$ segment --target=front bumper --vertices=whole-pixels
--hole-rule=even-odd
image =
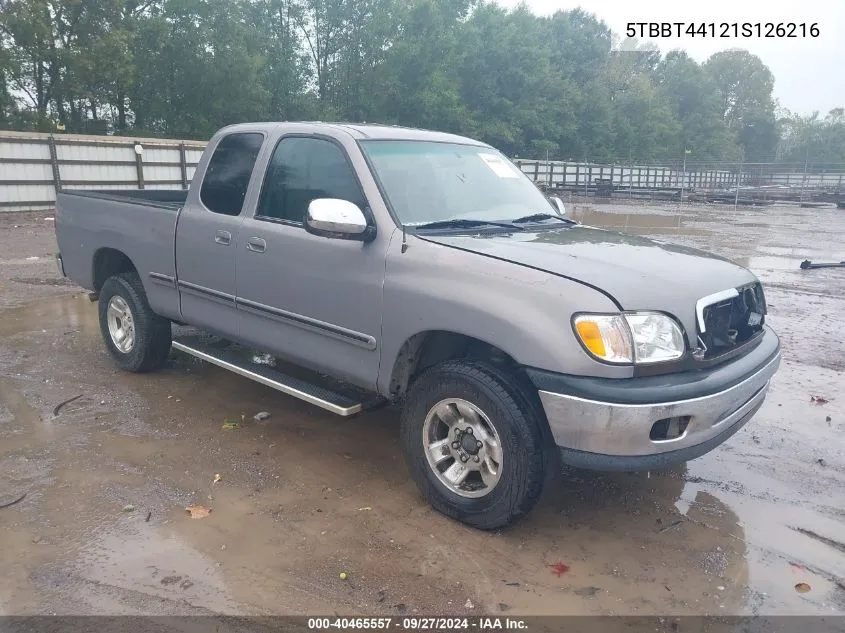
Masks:
[[[660,468],[676,462],[687,461],[710,451],[738,431],[762,405],[781,358],[779,340],[771,328],[766,328],[762,342],[746,356],[713,369],[674,375],[616,380],[560,376],[556,383],[550,374],[533,370],[528,372],[537,387],[555,442],[560,448],[563,461],[571,465],[600,470],[639,470]],[[668,419],[681,419],[687,423],[683,432],[670,439],[653,439],[651,432],[656,423],[665,424]]]

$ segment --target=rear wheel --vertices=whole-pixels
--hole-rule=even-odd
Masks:
[[[171,326],[170,321],[154,313],[149,305],[141,281],[135,272],[126,272],[108,278],[99,292],[99,319],[101,332],[107,348],[120,367],[125,370],[138,373],[151,371],[161,368],[166,362],[171,346]]]
[[[495,529],[514,523],[528,513],[536,503],[542,491],[548,462],[542,430],[543,421],[511,378],[499,370],[481,363],[466,361],[448,361],[425,371],[410,387],[402,414],[402,438],[405,454],[412,476],[428,502],[436,509],[446,515],[480,529]]]

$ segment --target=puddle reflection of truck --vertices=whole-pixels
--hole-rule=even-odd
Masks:
[[[598,470],[654,469],[700,456],[735,434],[760,407],[780,360],[779,338],[765,323],[764,291],[751,271],[700,251],[576,224],[497,150],[469,138],[379,125],[239,124],[219,131],[208,144],[188,191],[64,191],[58,195],[56,225],[59,269],[99,301],[100,324],[106,346],[123,370],[138,372],[158,369],[173,347],[345,417],[359,412],[371,401],[401,405],[400,438],[411,474],[429,502],[443,513],[479,528],[503,527],[530,512],[557,461]],[[174,337],[172,323],[184,324],[285,360],[303,371],[286,372],[250,361],[195,334]]]

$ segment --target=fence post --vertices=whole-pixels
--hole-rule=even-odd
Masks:
[[[139,141],[135,141],[134,147],[137,179],[139,189],[144,189],[145,187],[144,181],[143,164],[142,156],[143,148]]]
[[[185,144],[181,142],[179,146],[180,156],[180,163],[182,186],[184,190],[188,188],[187,174],[186,151]]]
[[[588,187],[589,183],[593,180],[593,165],[590,163],[584,166],[586,171],[588,168],[588,173],[586,173],[585,186],[585,198],[588,197]],[[587,162],[585,158],[585,163]]]
[[[53,183],[56,194],[62,191],[62,186],[58,161],[57,156],[56,144],[54,136],[51,133],[48,143],[53,179]]]
[[[807,180],[808,160],[805,160],[804,169],[801,185],[800,196],[800,202],[803,203],[804,199],[804,192]]]

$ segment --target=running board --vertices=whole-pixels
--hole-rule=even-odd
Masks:
[[[227,349],[216,348],[205,343],[198,336],[188,335],[174,338],[172,344],[173,348],[252,380],[341,416],[350,416],[362,411],[363,404],[338,393],[303,380],[282,373],[269,366],[255,364]]]

